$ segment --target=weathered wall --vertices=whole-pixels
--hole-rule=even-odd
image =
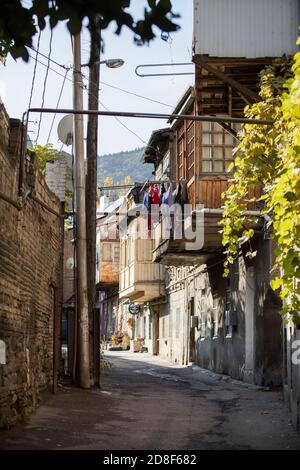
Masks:
[[[300,362],[299,364],[300,356],[300,328],[291,322],[284,324],[284,368],[283,373],[284,395],[286,401],[291,411],[293,424],[298,431],[300,431]]]
[[[169,278],[166,289],[168,300],[167,315],[161,318],[160,337],[160,355],[178,364],[186,364],[191,360],[197,362],[201,367],[225,374],[241,380],[262,385],[280,385],[282,381],[282,348],[280,306],[278,297],[269,286],[270,263],[272,256],[272,241],[259,240],[255,248],[259,253],[251,262],[242,255],[234,266],[229,281],[223,278],[222,260],[216,258],[210,266],[168,268]],[[193,301],[194,305],[194,314],[198,319],[198,326],[191,328],[189,305]],[[225,310],[229,310],[233,323],[229,328],[225,321]],[[191,330],[195,341],[194,359],[191,359]],[[171,352],[163,345],[166,340]]]
[[[64,152],[60,152],[59,159],[53,162],[47,162],[46,165],[45,179],[48,186],[51,191],[53,191],[60,200],[61,201],[66,201],[69,207],[68,208],[71,212],[72,208],[71,199],[71,195],[73,191],[72,172],[72,156]]]
[[[64,256],[63,279],[63,302],[68,306],[67,304],[70,303],[73,305],[74,301],[74,263],[75,265],[74,240],[75,235],[73,229],[70,229],[64,232]]]
[[[61,301],[61,285],[63,234],[62,218],[58,217],[27,196],[23,208],[19,210],[11,204],[0,198],[0,338],[6,344],[6,363],[0,365],[0,426],[10,426],[34,409],[38,401],[39,393],[52,385],[54,365],[58,367],[59,354],[58,349],[58,339],[60,324],[59,314]],[[17,202],[18,194],[20,122],[15,120],[10,121],[2,105],[0,112],[0,192]],[[35,185],[34,196],[55,211],[60,213],[60,202],[49,190],[43,177],[34,171],[30,161],[26,161],[25,181]],[[57,351],[54,355],[54,337]],[[54,316],[55,304],[57,312]]]

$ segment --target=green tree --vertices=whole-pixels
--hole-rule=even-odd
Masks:
[[[108,176],[107,176],[104,181],[104,186],[112,186],[113,184],[113,178]]]
[[[128,185],[132,184],[133,180],[132,182],[132,177],[130,175],[126,175],[128,176],[125,176],[124,180],[124,184],[127,185]]]
[[[253,230],[247,229],[247,205],[250,201],[248,194],[249,187],[259,184],[262,189],[262,195],[256,200],[264,206],[262,213],[269,219],[268,223],[276,243],[274,272],[278,273],[271,283],[273,290],[279,290],[283,303],[282,314],[287,319],[293,319],[296,323],[300,323],[300,134],[300,53],[296,53],[292,67],[288,62],[281,61],[275,66],[267,68],[261,75],[261,101],[245,109],[245,114],[247,118],[274,120],[273,126],[245,125],[240,135],[241,141],[236,150],[236,157],[232,168],[234,168],[233,183],[224,194],[225,208],[221,222],[222,228],[223,244],[226,248],[225,276],[228,274],[229,268],[242,245],[249,243],[250,248],[247,256],[255,256],[251,249],[250,241],[254,234]]]
[[[70,33],[76,33],[80,31],[84,20],[88,19],[87,26],[91,32],[99,29],[104,30],[112,23],[116,23],[116,34],[120,34],[123,25],[133,32],[135,42],[140,45],[155,38],[154,27],[167,32],[176,31],[179,27],[172,21],[179,16],[173,13],[171,0],[147,0],[148,7],[144,8],[144,17],[136,21],[128,10],[130,6],[131,0],[115,0],[111,1],[105,0],[33,0],[30,7],[23,5],[20,0],[1,0],[0,5],[0,57],[10,54],[15,58],[21,57],[27,62],[29,57],[27,48],[32,46],[32,40],[37,31],[45,29],[47,17],[49,19],[50,27],[54,28],[59,22],[66,21]],[[98,19],[95,25],[93,20]]]
[[[36,144],[34,147],[27,149],[30,151],[34,153],[36,157],[37,166],[43,175],[45,175],[46,167],[46,163],[56,161],[61,159],[61,157],[59,153],[56,149],[54,149],[52,144],[47,144],[44,146]]]

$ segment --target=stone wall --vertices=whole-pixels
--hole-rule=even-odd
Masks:
[[[24,198],[18,198],[21,124],[18,120],[10,120],[2,104],[0,110],[0,340],[4,342],[6,351],[4,363],[0,364],[0,427],[9,427],[33,410],[38,403],[40,392],[55,385],[57,371],[59,367],[59,345],[63,244],[63,219],[61,215],[61,204],[54,194],[50,192],[43,177],[35,168],[33,157],[27,157],[25,163]]]

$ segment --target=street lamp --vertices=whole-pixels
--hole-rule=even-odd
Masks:
[[[119,58],[117,59],[110,59],[99,61],[94,62],[92,65],[99,65],[105,64],[108,68],[117,68],[122,66],[123,64],[124,66],[124,60],[123,60]],[[86,67],[91,65],[92,64],[87,63],[89,64],[83,64],[82,67]]]
[[[116,68],[120,67],[124,65],[124,60],[120,59],[110,59],[100,62],[100,64],[103,63],[109,68]]]

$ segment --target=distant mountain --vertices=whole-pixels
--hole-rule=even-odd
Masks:
[[[113,185],[124,184],[125,177],[130,176],[133,182],[142,182],[151,177],[153,169],[153,165],[149,164],[144,164],[140,161],[144,148],[137,148],[130,151],[126,151],[98,156],[98,183],[101,187],[107,178],[112,178]]]

